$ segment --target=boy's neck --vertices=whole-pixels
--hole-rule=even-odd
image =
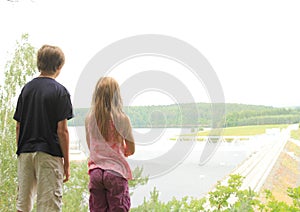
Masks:
[[[52,74],[47,73],[43,72],[40,72],[39,78],[40,77],[45,77],[54,79],[58,76],[58,72],[56,72]]]

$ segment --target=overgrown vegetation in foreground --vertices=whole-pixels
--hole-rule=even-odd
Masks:
[[[146,212],[151,211],[156,212],[183,211],[196,212],[200,211],[211,212],[217,212],[221,211],[232,212],[250,212],[254,211],[269,212],[293,212],[300,211],[300,187],[296,188],[288,188],[287,193],[293,200],[293,204],[288,204],[281,201],[277,201],[269,190],[264,191],[265,202],[263,203],[259,194],[253,191],[249,188],[248,190],[238,190],[242,184],[243,177],[239,175],[231,175],[227,182],[227,185],[222,185],[219,181],[217,184],[214,191],[209,192],[207,197],[197,199],[189,197],[185,197],[180,200],[174,199],[166,203],[161,202],[159,199],[159,193],[154,187],[149,200],[144,200],[144,203],[136,208],[131,209],[132,212]]]
[[[35,49],[28,41],[28,35],[24,34],[16,44],[16,48],[14,54],[11,55],[11,60],[7,61],[4,72],[5,79],[4,80],[4,85],[0,85],[0,130],[0,166],[1,170],[0,175],[0,211],[15,211],[15,206],[17,186],[16,168],[17,167],[16,158],[16,148],[15,125],[15,121],[12,119],[15,108],[14,99],[18,89],[25,84],[28,76],[32,76],[35,71],[36,62]]]

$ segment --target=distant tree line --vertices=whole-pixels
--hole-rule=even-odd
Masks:
[[[211,127],[212,117],[212,105],[209,103],[198,103],[196,104],[187,104],[155,106],[130,106],[124,107],[124,111],[130,118],[133,127],[142,127],[146,128],[153,127]],[[225,118],[224,127],[271,124],[291,124],[300,122],[300,108],[279,108],[270,106],[254,105],[241,104],[225,103]],[[75,125],[79,126],[84,125],[84,120],[89,108],[75,108],[75,118],[70,121],[69,125],[73,126]]]
[[[300,108],[280,108],[261,106],[254,107],[248,105],[244,105],[244,109],[236,110],[234,105],[231,104],[227,106],[232,109],[227,111],[226,118],[226,127],[237,126],[252,125],[275,124],[290,124],[299,123],[300,119]]]

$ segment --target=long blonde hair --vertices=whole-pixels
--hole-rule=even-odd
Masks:
[[[92,100],[90,115],[95,117],[98,127],[102,136],[107,140],[108,138],[108,125],[110,120],[116,120],[123,112],[122,107],[123,109],[122,97],[121,99],[120,89],[119,85],[115,79],[111,77],[101,77],[98,81],[95,88],[93,95]]]

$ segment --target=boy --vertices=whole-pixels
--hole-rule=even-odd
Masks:
[[[17,121],[16,128],[16,132],[18,163],[18,186],[17,211],[31,211],[33,204],[33,199],[37,194],[37,211],[61,211],[63,182],[68,181],[70,175],[69,160],[69,135],[67,125],[67,120],[73,117],[72,105],[70,99],[70,95],[66,88],[57,82],[55,79],[59,74],[64,64],[65,60],[64,54],[59,47],[44,45],[39,49],[37,57],[37,65],[40,75],[29,82],[24,86],[19,97],[15,113],[13,118]]]

